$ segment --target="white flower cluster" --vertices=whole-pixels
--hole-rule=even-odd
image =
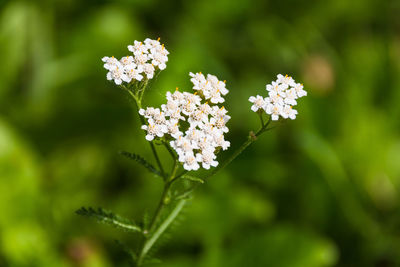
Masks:
[[[156,70],[162,70],[166,68],[166,63],[168,60],[168,56],[169,52],[165,49],[164,45],[160,44],[159,40],[154,40],[147,38],[144,42],[134,41],[134,45],[129,45],[127,50],[132,51],[133,55],[123,57],[119,60],[113,57],[103,57],[102,60],[105,63],[104,68],[108,70],[107,77],[108,80],[113,80],[118,85],[122,84],[122,82],[140,81],[144,78],[147,79],[152,79]]]
[[[223,107],[219,107],[216,105],[210,105],[207,100],[214,104],[225,102],[223,96],[229,92],[225,87],[225,82],[219,81],[217,77],[209,74],[207,78],[201,73],[194,74],[190,72],[191,79],[195,93],[181,92],[177,89],[174,93],[168,92],[166,95],[167,103],[162,105],[161,109],[150,107],[139,110],[139,114],[143,116],[147,119],[148,125],[143,125],[141,128],[147,131],[146,139],[150,141],[157,137],[162,137],[166,135],[166,140],[170,140],[170,144],[179,156],[178,159],[186,170],[198,170],[201,164],[203,168],[208,169],[212,166],[214,167],[218,165],[216,158],[216,153],[221,147],[224,151],[230,146],[230,142],[224,139],[224,134],[229,131],[225,123],[231,118],[227,114],[228,111]]]
[[[297,110],[293,109],[293,106],[297,105],[296,99],[307,95],[307,92],[303,89],[303,85],[295,82],[293,78],[287,75],[285,76],[278,74],[277,76],[277,80],[271,83],[266,85],[266,89],[268,92],[268,97],[264,98],[259,95],[250,97],[249,100],[253,104],[251,108],[252,111],[256,112],[262,109],[268,114],[270,114],[272,120],[278,120],[280,116],[285,119],[289,118],[293,120],[296,116],[298,114]]]

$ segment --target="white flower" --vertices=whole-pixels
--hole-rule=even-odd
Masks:
[[[190,93],[186,92],[184,92],[183,95],[184,95],[184,99],[189,103],[192,103],[196,105],[200,105],[201,101],[201,97],[195,93],[195,94]]]
[[[206,101],[207,89],[211,95],[211,90],[218,91],[219,97],[223,100],[222,95],[229,91],[225,88],[225,83],[219,81],[214,75],[207,75],[208,80],[200,73],[196,74],[190,73],[194,86],[198,88],[196,93],[180,92],[177,90],[172,93],[167,91],[166,96],[167,102],[161,106],[161,109],[155,108],[140,109],[139,114],[145,117],[148,121],[148,126],[143,126],[147,131],[146,140],[153,140],[156,136],[160,137],[166,134],[171,146],[178,155],[178,160],[186,170],[196,170],[200,167],[199,161],[204,169],[217,166],[216,156],[214,152],[221,148],[225,151],[231,144],[224,139],[224,133],[228,132],[229,130],[226,124],[230,118],[225,108],[215,105],[211,105]],[[154,47],[149,50],[159,49],[156,43],[152,43],[148,41],[146,45]],[[213,103],[211,96],[209,101]]]
[[[205,84],[206,83],[206,79],[204,75],[200,72],[195,74],[191,72],[189,74],[192,78],[190,80],[193,84],[194,85],[193,89],[196,90],[201,90],[202,88],[201,84]]]
[[[166,126],[164,125],[159,125],[155,124],[152,120],[149,120],[149,125],[142,125],[142,129],[147,131],[146,140],[151,141],[157,136],[158,137],[162,137],[168,130]]]
[[[186,153],[179,156],[179,161],[184,163],[183,165],[184,169],[188,170],[189,171],[194,170],[198,170],[200,166],[199,165],[193,152],[188,152],[190,153]]]
[[[200,126],[205,122],[207,121],[208,117],[205,113],[198,109],[190,113],[188,121],[190,123],[191,127]]]
[[[168,101],[172,100],[175,101],[180,104],[181,103],[185,100],[185,98],[184,94],[178,91],[178,88],[175,89],[177,90],[173,93],[170,93],[169,90],[166,94],[166,97]]]
[[[146,45],[143,45],[143,43],[135,40],[134,43],[134,45],[128,45],[128,50],[132,52],[135,56],[142,54],[146,54],[148,53],[148,49]]]
[[[254,104],[252,105],[251,109],[252,111],[256,112],[261,109],[264,109],[266,104],[263,97],[259,95],[255,96],[257,97],[251,96],[249,99],[250,102]]]
[[[179,129],[179,125],[178,127],[179,121],[176,119],[171,119],[166,122],[167,129],[167,133],[173,137],[174,138],[180,138],[178,137],[183,135],[183,134]]]
[[[145,46],[146,44],[147,49],[153,49],[159,47],[157,46],[161,46],[160,41],[159,43],[159,38],[158,40],[154,40],[149,38],[146,38],[144,41]]]
[[[104,57],[103,56],[102,61],[106,63],[103,65],[105,69],[109,70],[113,68],[119,63],[117,59],[113,56],[111,57]]]
[[[194,149],[198,149],[196,142],[186,137],[179,136],[175,141],[171,141],[170,143],[171,145],[175,150],[179,156],[181,156],[189,152],[193,152]],[[182,162],[184,161],[179,160]]]
[[[123,82],[122,81],[128,82],[129,80],[128,76],[125,74],[123,66],[118,62],[115,65],[110,68],[108,73],[107,74],[107,80],[114,80],[115,84],[119,85]]]
[[[151,64],[158,67],[160,70],[164,70],[166,68],[166,64],[164,64],[168,61],[168,57],[160,53],[158,53],[157,52],[149,55],[149,58],[152,59]]]
[[[230,116],[222,116],[220,117],[213,117],[210,119],[210,123],[212,124],[218,129],[225,133],[229,131],[230,130],[226,127],[226,123],[230,118]]]
[[[265,108],[266,113],[271,115],[271,119],[273,120],[277,120],[279,119],[279,115],[283,114],[282,113],[283,108],[282,105],[278,104],[279,103],[273,104],[274,103],[269,103],[268,105],[267,103],[266,110]]]
[[[134,56],[127,56],[123,57],[119,60],[113,57],[103,57],[102,60],[104,63],[104,68],[108,70],[107,77],[108,80],[113,80],[118,85],[122,84],[123,81],[129,83],[133,81],[140,81],[144,78],[142,74],[144,71],[146,79],[152,79],[156,68],[162,70],[166,68],[166,63],[168,60],[168,56],[169,52],[165,49],[164,45],[160,44],[159,40],[152,40],[147,38],[144,42],[134,41],[134,45],[129,45],[128,50],[132,52]]]
[[[262,99],[262,97],[258,95],[255,97],[250,97],[249,101],[253,103],[252,110],[257,111],[262,107],[267,114],[271,115],[271,120],[278,120],[280,116],[285,119],[289,118],[291,119],[295,119],[298,112],[291,107],[297,105],[297,99],[308,94],[303,88],[303,85],[295,82],[293,78],[287,75],[284,76],[280,74],[277,75],[277,80],[271,83],[266,85],[266,89],[268,92],[268,97]]]
[[[304,89],[303,91],[303,85],[299,83],[296,83],[294,86],[295,92],[296,90],[297,95],[299,98],[307,95],[307,93]]]
[[[296,99],[298,98],[296,92],[297,91],[293,88],[286,90],[286,96],[284,100],[285,103],[291,105],[297,105],[297,103]]]
[[[210,168],[210,166],[216,167],[219,164],[217,163],[219,162],[215,161],[216,156],[213,152],[206,150],[204,150],[200,153],[196,154],[196,160],[201,163],[203,168],[208,169]]]
[[[143,116],[148,119],[152,118],[156,112],[159,112],[159,109],[156,109],[152,107],[149,107],[145,109],[140,109],[139,112],[140,115]]]
[[[152,79],[153,78],[155,69],[153,65],[147,63],[143,65],[143,71],[146,75],[148,79]]]
[[[131,56],[124,56],[126,57],[121,58],[120,62],[123,66],[127,66],[133,64],[134,62],[134,58]]]
[[[287,75],[284,76],[280,74],[278,74],[277,77],[277,82],[283,84],[286,88],[290,86],[294,86],[295,84],[295,83],[292,77],[291,77]]]
[[[135,80],[140,81],[144,78],[143,77],[140,73],[143,71],[141,66],[136,66],[133,62],[132,64],[126,65],[124,69],[126,74],[128,78],[128,82],[132,81],[130,80]]]
[[[217,146],[223,148],[221,149],[225,150],[230,147],[230,142],[225,140],[223,134],[219,134],[214,137],[214,140]]]
[[[288,105],[285,105],[282,110],[281,112],[281,116],[284,118],[289,118],[293,120],[295,119],[297,114],[298,114],[297,110],[293,109],[292,106]]]
[[[149,58],[147,54],[142,53],[140,54],[136,54],[135,57],[135,63],[138,65],[143,67],[144,69],[144,64],[146,64],[146,62],[147,62]]]

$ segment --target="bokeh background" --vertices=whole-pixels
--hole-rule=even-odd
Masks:
[[[127,266],[128,257],[113,240],[119,240],[133,247],[138,236],[124,233],[76,215],[73,211],[82,206],[100,206],[137,220],[146,212],[153,212],[160,194],[161,182],[149,174],[139,165],[119,155],[120,150],[139,152],[147,158],[153,160],[128,95],[106,80],[101,58],[106,55],[120,57],[128,53],[126,46],[136,40],[161,37],[170,53],[167,69],[161,73],[147,97],[145,105],[160,106],[166,91],[180,88],[190,90],[189,71],[215,74],[226,83],[230,91],[225,104],[231,115],[229,139],[233,146],[220,157],[225,157],[244,141],[248,131],[258,127],[258,117],[250,111],[249,95],[266,94],[265,87],[278,73],[289,74],[304,85],[310,94],[298,102],[299,117],[294,121],[288,121],[264,135],[228,168],[199,188],[194,197],[155,254],[164,261],[160,266],[265,266],[296,267],[339,266],[400,266],[400,195],[400,1],[362,0],[288,1],[212,0],[170,1],[154,0],[80,1],[76,0],[2,1],[0,7],[0,266]]]

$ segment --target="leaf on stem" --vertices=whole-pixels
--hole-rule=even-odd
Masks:
[[[82,207],[76,211],[77,214],[83,216],[89,217],[95,219],[97,222],[107,224],[120,229],[130,232],[142,232],[142,229],[132,221],[126,218],[124,218],[109,211],[107,211],[101,208],[95,209],[91,207],[85,208],[86,207]]]
[[[139,163],[150,171],[158,176],[163,177],[161,174],[162,173],[158,170],[151,164],[142,157],[139,155],[132,153],[124,151],[121,151],[120,154]]]
[[[204,183],[205,181],[203,179],[193,176],[187,175],[183,175],[181,178],[196,182],[200,183]]]

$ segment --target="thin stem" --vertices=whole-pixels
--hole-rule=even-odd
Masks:
[[[267,128],[271,121],[271,117],[270,116],[267,122],[268,123],[262,124],[262,125],[260,129],[255,133],[251,132],[250,133],[247,140],[226,160],[211,172],[206,178],[212,177],[213,176],[228,165],[238,156],[251,144],[258,139],[256,138],[268,129]]]
[[[153,141],[150,141],[149,144],[151,148],[153,154],[156,160],[158,166],[160,170],[162,176],[166,179],[166,175],[163,168],[157,152],[155,147]],[[141,103],[141,98],[140,98],[125,86],[120,86],[124,89],[130,94],[135,101],[137,110],[137,112],[142,108]],[[140,120],[143,125],[145,124],[144,118],[143,117],[139,115]],[[145,86],[143,89],[144,92],[145,88]],[[147,81],[145,84],[147,85]]]
[[[175,158],[174,166],[169,178],[165,183],[161,198],[158,205],[153,218],[150,224],[148,232],[149,236],[145,238],[144,242],[140,250],[140,253],[136,264],[139,266],[142,264],[143,260],[147,253],[149,251],[156,241],[175,218],[179,213],[183,206],[185,202],[179,201],[175,208],[172,211],[166,219],[162,222],[160,226],[156,229],[157,223],[166,204],[168,204],[168,194],[178,167],[177,160]]]
[[[264,124],[263,115],[263,111],[259,112],[258,112],[261,124],[262,127]]]
[[[164,187],[161,198],[157,207],[154,217],[153,217],[149,227],[149,233],[151,234],[154,229],[155,226],[157,221],[161,214],[161,212],[166,203],[166,197],[167,197],[170,186],[170,183],[167,182]]]
[[[174,220],[178,215],[184,206],[186,202],[186,198],[179,201],[175,207],[171,212],[168,217],[164,220],[151,236],[150,238],[146,240],[137,260],[136,265],[137,263],[137,267],[141,266],[145,257],[149,251],[155,243],[163,233]]]

